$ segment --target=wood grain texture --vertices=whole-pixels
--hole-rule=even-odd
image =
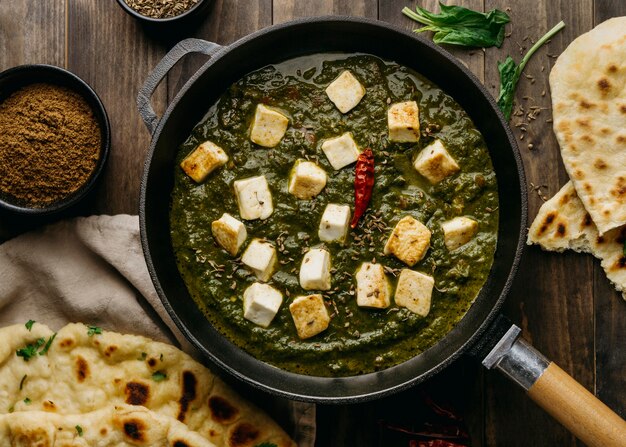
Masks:
[[[344,15],[377,18],[378,12],[377,0],[311,0],[307,1],[295,0],[273,0],[273,23],[275,24],[301,17],[328,15]]]
[[[624,418],[626,417],[626,303],[622,298],[621,293],[616,292],[610,284],[597,260],[594,264],[594,292],[595,316],[596,394],[608,405]],[[619,0],[594,0],[594,26],[612,17],[621,16],[626,16],[626,2]]]
[[[499,81],[497,63],[509,54],[518,62],[535,40],[563,18],[567,26],[548,44],[538,51],[526,67],[518,86],[517,102],[511,122],[523,158],[529,189],[529,219],[533,219],[544,200],[539,196],[551,197],[568,180],[560,158],[560,152],[552,130],[548,80],[548,74],[555,59],[549,55],[558,55],[572,39],[592,26],[592,1],[586,0],[577,2],[542,0],[533,3],[532,8],[518,7],[506,9],[512,3],[501,0],[485,0],[485,9],[499,8],[508,12],[512,18],[511,36],[505,40],[502,51],[487,50],[485,61],[485,78],[487,87],[497,96]],[[589,258],[572,253],[560,254],[543,253],[538,247],[530,247],[523,258],[519,274],[505,306],[505,313],[521,326],[527,339],[589,389],[594,389],[593,261]],[[523,392],[515,389],[503,378],[490,374],[486,392],[487,410],[486,429],[486,445],[506,445],[565,446],[578,444],[575,438],[537,407],[528,401]],[[535,107],[539,107],[539,113],[534,120],[528,114]],[[542,186],[537,192],[531,185]]]
[[[116,214],[121,213],[137,214],[140,182],[145,154],[150,142],[150,137],[136,109],[135,102],[138,90],[148,74],[165,53],[165,48],[145,33],[138,22],[125,13],[114,1],[68,0],[68,68],[89,83],[103,101],[111,122],[112,142],[109,161],[97,191],[92,213]],[[160,88],[152,100],[157,111],[162,111],[165,103],[165,88]]]

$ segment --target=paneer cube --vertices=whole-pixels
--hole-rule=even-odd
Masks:
[[[419,153],[414,162],[414,167],[421,175],[425,177],[433,184],[437,183],[460,170],[460,168],[456,161],[450,155],[447,151],[441,140],[437,139],[426,147]]]
[[[256,109],[251,128],[250,135],[251,141],[261,146],[268,147],[274,147],[281,141],[287,129],[289,123],[289,119],[281,113],[262,104],[258,104]]]
[[[236,195],[241,218],[246,220],[265,219],[269,217],[273,212],[272,196],[265,176],[258,176],[234,181],[234,188]]]
[[[209,141],[205,141],[204,143],[200,144],[197,148],[184,158],[180,165],[184,172],[196,182],[199,183],[203,182],[209,174],[217,168],[226,164],[228,160],[228,156],[222,148]]]
[[[323,142],[321,147],[333,169],[338,170],[357,161],[360,152],[350,132],[347,132],[338,137],[328,139]]]
[[[330,273],[331,265],[331,260],[330,253],[324,249],[311,249],[304,255],[301,266],[299,275],[299,279],[301,287],[306,290],[329,290],[331,287],[331,277]]]
[[[419,272],[407,269],[403,269],[399,276],[394,298],[396,304],[401,307],[405,307],[410,311],[421,316],[426,317],[430,311],[432,291],[434,286],[434,281],[433,277]]]
[[[323,169],[313,162],[302,160],[297,160],[290,174],[288,190],[291,194],[302,200],[310,200],[319,194],[326,185],[327,179],[327,174]]]
[[[330,321],[330,317],[321,294],[312,294],[314,295],[300,296],[296,297],[289,307],[298,335],[302,339],[306,339],[314,336],[322,332],[328,328]]]
[[[444,242],[447,248],[451,251],[464,245],[472,239],[478,230],[478,223],[473,219],[466,217],[457,217],[441,224],[444,234]]]
[[[385,309],[390,306],[390,297],[391,293],[390,286],[381,264],[375,264],[367,262],[362,264],[356,273],[357,289],[357,305],[361,307]]]
[[[393,230],[384,248],[384,255],[394,254],[398,259],[410,266],[412,266],[423,259],[430,245],[431,231],[423,224],[411,216],[404,216],[397,224]]]
[[[212,222],[211,228],[212,233],[218,244],[234,257],[247,237],[247,232],[244,224],[229,214],[225,213],[217,220]]]
[[[366,90],[349,70],[344,70],[326,89],[326,93],[330,99],[341,112],[345,114],[358,105],[365,94]]]
[[[283,299],[281,292],[266,284],[256,282],[249,286],[244,292],[243,298],[244,314],[244,318],[262,327],[267,328],[275,317],[282,303]]]
[[[388,120],[389,140],[395,142],[419,142],[420,134],[419,113],[418,104],[414,101],[409,101],[405,102],[393,104],[388,108]]]
[[[348,231],[351,215],[351,211],[349,205],[340,205],[331,203],[327,205],[321,218],[318,233],[319,238],[321,241],[330,242],[337,241],[342,243],[345,242]]]
[[[248,267],[255,275],[259,281],[266,282],[270,279],[274,271],[277,259],[276,250],[274,246],[269,242],[258,239],[253,239],[244,252],[241,259],[242,263]]]

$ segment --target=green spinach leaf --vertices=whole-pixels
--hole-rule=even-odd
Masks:
[[[406,6],[402,11],[403,14],[416,21],[425,25],[424,27],[414,30],[417,33],[428,31],[434,31],[433,41],[438,44],[446,44],[471,47],[489,47],[493,46],[500,47],[504,39],[505,24],[510,22],[510,17],[504,12],[496,9],[483,13],[462,7],[452,5],[448,6],[440,2],[441,13],[437,14],[417,6],[415,12]]]

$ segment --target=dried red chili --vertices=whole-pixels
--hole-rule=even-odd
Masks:
[[[355,193],[355,208],[350,227],[355,229],[359,220],[366,210],[371,198],[374,182],[374,156],[371,148],[366,148],[359,156],[355,168],[355,179],[354,183]]]

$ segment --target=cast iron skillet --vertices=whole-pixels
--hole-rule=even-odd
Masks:
[[[525,242],[526,202],[525,180],[520,156],[512,134],[490,95],[473,75],[450,55],[430,42],[407,32],[377,21],[342,17],[325,17],[304,19],[264,29],[225,47],[195,39],[183,40],[161,61],[142,88],[138,97],[138,108],[152,136],[141,187],[140,220],[142,243],[149,270],[156,289],[165,307],[177,325],[194,346],[220,368],[248,384],[287,398],[328,403],[347,403],[377,398],[399,391],[430,377],[469,350],[487,366],[498,368],[528,390],[530,395],[590,445],[615,445],[626,437],[626,423],[583,388],[519,337],[520,329],[501,318],[494,322],[513,280]],[[199,310],[187,291],[176,266],[169,230],[169,204],[173,183],[175,155],[178,147],[226,88],[252,70],[293,57],[320,52],[369,53],[409,67],[424,75],[453,97],[465,109],[485,138],[497,174],[500,204],[498,241],[492,270],[476,301],[458,325],[431,348],[404,363],[375,373],[341,378],[312,377],[284,371],[253,358],[217,332]],[[197,51],[212,58],[191,78],[174,99],[160,120],[150,106],[150,96],[169,70],[182,56]]]

